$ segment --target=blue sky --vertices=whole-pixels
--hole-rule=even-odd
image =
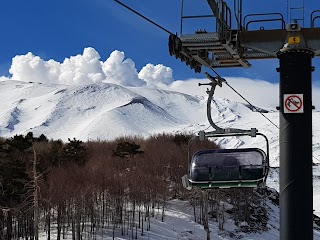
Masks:
[[[173,79],[178,80],[197,77],[202,79],[203,75],[196,74],[184,64],[169,55],[167,47],[168,34],[128,11],[111,0],[56,0],[52,1],[30,0],[3,0],[0,4],[0,75],[8,76],[12,58],[17,55],[23,55],[29,52],[46,60],[52,59],[61,62],[66,58],[82,53],[84,48],[92,47],[99,53],[103,62],[115,50],[123,51],[126,57],[134,61],[138,71],[148,63],[157,64],[162,64],[173,69]],[[172,32],[179,32],[180,24],[180,0],[164,0],[160,1],[152,0],[139,1],[135,0],[123,0],[124,3],[135,9]],[[249,69],[216,69],[222,76],[238,76],[265,80],[278,83],[278,74],[275,69],[278,65],[278,60],[265,60],[263,61],[251,61],[253,67]],[[263,12],[281,12],[287,19],[286,1],[271,0],[267,1],[244,1],[244,14]],[[194,6],[195,0],[185,0],[192,3],[186,8],[187,14],[205,14],[210,13],[205,0],[198,0],[199,6]],[[308,25],[309,15],[312,9],[320,9],[320,4],[318,0],[308,0],[306,4],[306,25]],[[314,81],[320,76],[320,60],[315,60],[316,73],[314,75]],[[226,0],[230,4],[234,1]],[[298,0],[294,1],[303,2]]]

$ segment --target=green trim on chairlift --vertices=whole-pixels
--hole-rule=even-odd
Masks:
[[[196,187],[201,189],[205,189],[224,188],[235,188],[239,187],[243,188],[247,187],[249,188],[260,187],[264,185],[264,183],[263,179],[260,179],[256,181],[233,181],[227,182],[229,181],[219,182],[195,182],[193,183],[189,181],[191,186]]]

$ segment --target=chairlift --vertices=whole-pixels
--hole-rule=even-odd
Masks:
[[[257,129],[253,128],[249,130],[236,129],[232,128],[224,129],[219,127],[212,121],[211,114],[211,103],[216,85],[221,86],[224,79],[219,78],[215,78],[206,73],[207,78],[211,80],[211,83],[205,85],[211,85],[211,90],[207,91],[209,95],[207,105],[207,112],[209,123],[216,131],[208,132],[200,131],[198,136],[191,139],[189,143],[189,160],[188,174],[183,177],[182,181],[185,188],[190,189],[193,187],[197,187],[201,189],[222,188],[227,188],[258,187],[264,187],[265,185],[269,169],[269,143],[267,137],[263,134],[259,133]],[[237,136],[242,136],[255,137],[259,136],[263,137],[266,143],[266,153],[263,149],[255,148],[227,149],[210,149],[200,150],[196,152],[191,156],[191,146],[194,139],[198,139],[202,140],[210,138],[229,137],[234,137]]]
[[[261,149],[257,148],[226,149],[210,149],[200,150],[193,154],[192,158],[189,161],[189,166],[188,181],[190,185],[203,189],[214,188],[252,187],[263,187],[265,184],[269,167],[269,151],[267,146],[267,153]],[[230,134],[227,136],[236,136],[231,134]]]

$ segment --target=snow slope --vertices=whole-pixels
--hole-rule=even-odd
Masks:
[[[155,216],[151,218],[150,231],[144,230],[143,235],[141,228],[137,229],[137,239],[146,240],[202,240],[206,239],[206,233],[204,230],[202,225],[194,221],[193,210],[188,201],[172,200],[168,202],[165,212],[164,222],[161,221],[161,213],[162,209],[155,210]],[[215,220],[209,221],[210,239],[233,240],[231,239],[254,240],[279,240],[279,208],[267,200],[267,206],[269,218],[268,225],[267,223],[268,230],[248,233],[238,231],[238,227],[234,226],[234,221],[230,219],[226,219],[223,232],[218,229],[218,224]],[[90,231],[90,226],[86,226],[82,235],[83,239],[106,239],[111,240],[113,235],[112,228],[100,228],[94,236]],[[121,234],[121,228],[116,228],[114,235],[116,240],[123,240],[132,239],[132,232],[130,231],[123,236]],[[314,233],[314,240],[320,240],[320,232],[316,230]],[[40,233],[40,240],[46,240],[47,238],[46,233]],[[57,229],[52,229],[51,238],[56,239],[55,233]],[[65,235],[67,240],[72,239],[71,231]],[[135,230],[134,228],[133,236],[135,237]]]
[[[66,140],[75,137],[82,140],[111,139],[125,135],[139,135],[146,136],[156,132],[171,131],[193,124],[205,117],[201,108],[203,100],[185,94],[168,92],[156,89],[126,88],[113,84],[88,85],[79,87],[40,84],[36,83],[28,83],[13,81],[0,82],[0,96],[4,104],[0,105],[0,136],[11,136],[15,134],[24,134],[31,131],[36,135],[43,133],[51,138]]]

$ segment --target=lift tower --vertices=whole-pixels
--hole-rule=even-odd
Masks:
[[[289,0],[287,22],[281,13],[265,13],[242,15],[242,0],[233,0],[234,7],[229,7],[226,0],[206,0],[212,12],[212,16],[204,15],[191,16],[185,15],[182,8],[181,21],[181,29],[186,19],[195,19],[211,17],[215,18],[216,30],[212,32],[203,30],[190,34],[170,35],[169,40],[169,49],[170,55],[174,56],[184,62],[197,72],[201,72],[202,65],[209,68],[250,67],[249,60],[278,58],[280,63],[278,70],[280,74],[280,203],[280,240],[313,240],[313,198],[312,175],[312,88],[312,58],[320,56],[320,24],[317,25],[320,15],[320,11],[316,10],[311,13],[310,20],[310,27],[304,27],[304,0],[299,0],[301,4],[297,4],[297,0]],[[257,30],[252,29],[252,25],[263,25],[273,22],[271,30],[262,26]],[[188,0],[182,0],[182,5]],[[236,20],[234,25],[231,21]]]

